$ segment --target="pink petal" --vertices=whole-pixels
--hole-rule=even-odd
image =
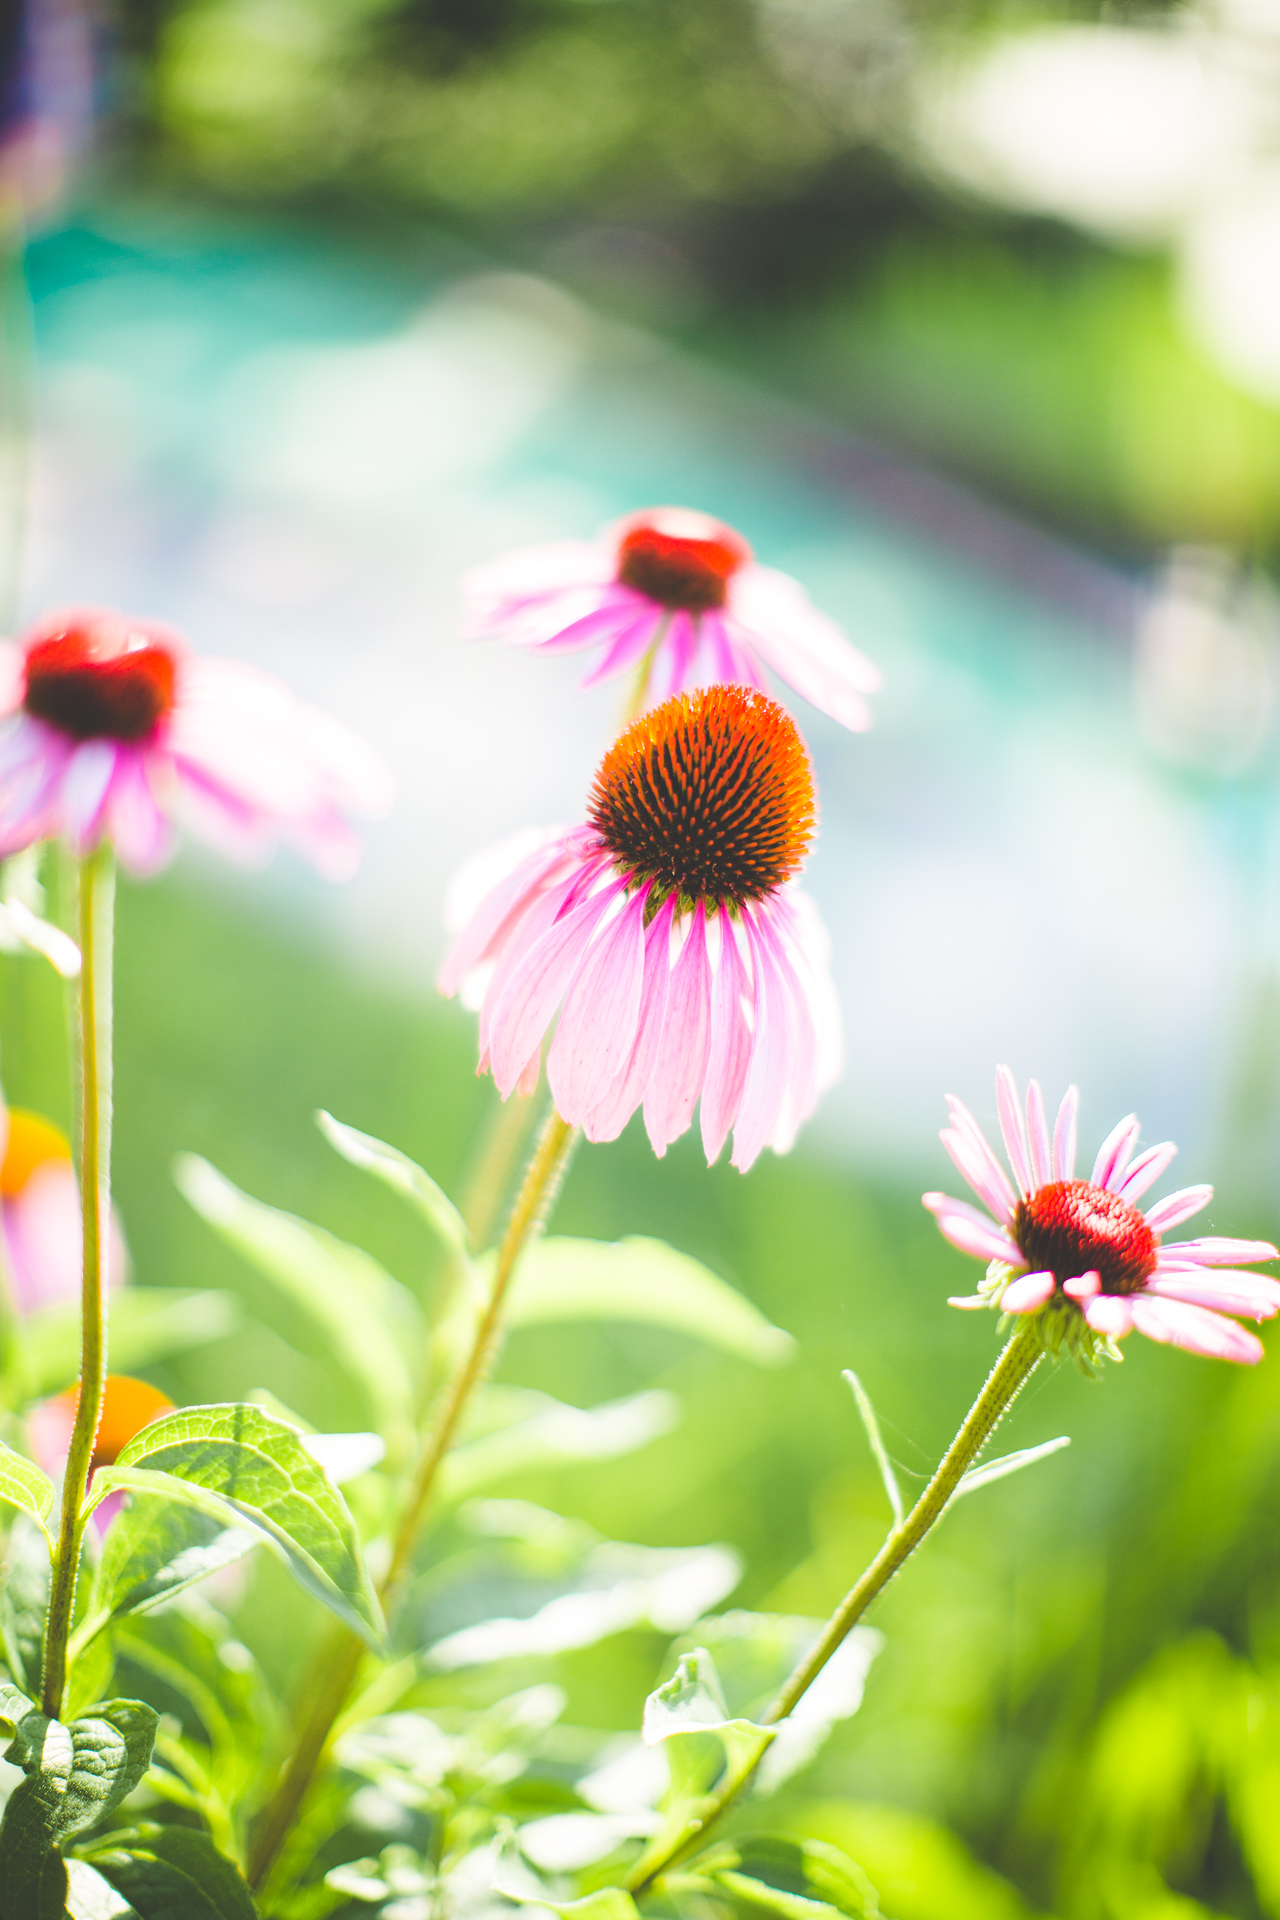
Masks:
[[[640,635],[640,652],[651,641],[660,621],[660,611],[650,602],[624,588],[608,588],[601,604],[561,627],[539,642],[538,653],[554,656],[601,644],[609,649],[622,636]],[[593,676],[589,674],[584,684],[591,683]]]
[[[1118,1123],[1107,1137],[1099,1151],[1091,1177],[1092,1184],[1110,1189],[1117,1187],[1142,1130],[1136,1116],[1130,1115]]]
[[[556,1034],[547,1058],[548,1082],[559,1113],[573,1124],[578,1124],[598,1103],[630,1059],[640,1014],[645,955],[645,915],[648,887],[638,890],[613,921],[602,927],[568,990]]]
[[[750,922],[755,943],[764,950],[783,1005],[790,1038],[782,1097],[768,1143],[777,1154],[790,1151],[801,1125],[814,1108],[825,1081],[829,1036],[823,1031],[828,1015],[829,980],[825,986],[818,981],[795,935],[796,926],[790,909],[794,899],[781,894],[744,909],[744,919]]]
[[[1280,1281],[1268,1276],[1217,1270],[1201,1270],[1200,1274],[1163,1274],[1158,1272],[1147,1281],[1144,1292],[1157,1297],[1187,1302],[1210,1309],[1257,1319],[1271,1318],[1280,1308]]]
[[[1170,1141],[1149,1148],[1135,1161],[1116,1190],[1120,1197],[1133,1204],[1161,1177],[1177,1154],[1177,1146]]]
[[[585,960],[591,935],[613,896],[607,892],[591,895],[527,946],[513,938],[508,955],[509,969],[504,981],[491,987],[492,1003],[486,999],[487,1041],[495,1082],[505,1097],[511,1090],[541,1042],[559,1004]]]
[[[959,1309],[972,1310],[989,1307],[991,1303],[987,1295],[975,1294],[970,1296],[954,1297],[948,1297],[947,1303]]]
[[[1160,1250],[1158,1264],[1163,1265],[1167,1257],[1190,1259],[1201,1265],[1243,1265],[1280,1258],[1277,1248],[1266,1242],[1211,1236],[1188,1241],[1164,1243]],[[1148,1224],[1152,1224],[1153,1209],[1147,1214]]]
[[[639,664],[652,643],[657,628],[652,608],[647,608],[639,617],[632,615],[628,624],[623,624],[612,641],[584,675],[580,684],[584,690]]]
[[[1033,1079],[1028,1082],[1026,1101],[1026,1133],[1030,1157],[1032,1183],[1035,1188],[1048,1184],[1052,1177],[1052,1156],[1043,1098],[1038,1082]]]
[[[1006,1226],[1012,1223],[1015,1205],[1014,1193],[1007,1177],[971,1116],[959,1101],[948,1097],[954,1127],[940,1132],[940,1139],[957,1169],[1000,1222]]]
[[[1000,1308],[1002,1312],[1027,1313],[1037,1311],[1052,1297],[1056,1286],[1055,1276],[1050,1272],[1036,1272],[1025,1274],[1011,1282],[1003,1291],[1000,1298]]]
[[[876,667],[853,647],[836,623],[813,607],[801,586],[782,572],[752,563],[738,570],[729,583],[726,624],[734,641],[748,646],[795,691],[838,722],[855,731],[866,730],[872,718],[864,696],[879,689],[881,677]]]
[[[947,1240],[961,1251],[988,1262],[995,1260],[1016,1266],[1024,1264],[1023,1257],[1010,1244],[994,1225],[965,1217],[958,1213],[938,1213],[936,1217],[939,1228]]]
[[[500,947],[532,896],[565,857],[565,837],[557,831],[537,844],[476,901],[444,963],[439,978],[440,991],[450,997],[458,991],[469,973],[495,949]],[[460,890],[470,877],[466,869],[455,884]],[[453,899],[446,903],[446,919],[453,919]],[[526,837],[521,834],[518,841],[522,846]]]
[[[693,916],[688,934],[671,975],[664,1022],[644,1100],[645,1125],[655,1153],[662,1157],[668,1144],[687,1130],[705,1078],[709,1050],[712,977],[706,944],[704,911],[700,906]]]
[[[1130,1297],[1133,1325],[1137,1330],[1153,1340],[1174,1345],[1207,1357],[1253,1364],[1263,1357],[1264,1349],[1257,1337],[1231,1320],[1197,1305],[1157,1298],[1141,1293]]]
[[[1213,1197],[1213,1188],[1209,1185],[1199,1185],[1180,1190],[1163,1198],[1145,1211],[1145,1217],[1148,1225],[1154,1233],[1161,1234],[1202,1210]]]
[[[1106,1337],[1118,1340],[1126,1336],[1134,1325],[1131,1297],[1100,1294],[1084,1302],[1082,1309],[1087,1324],[1096,1332]]]
[[[25,665],[25,649],[12,641],[4,640],[0,642],[0,717],[7,716],[17,711],[21,705],[25,695],[26,670]]]
[[[520,548],[466,572],[461,583],[463,594],[476,607],[478,617],[504,607],[520,605],[526,599],[583,586],[609,583],[617,570],[613,553],[600,542],[561,541]]]
[[[1064,1293],[1081,1304],[1099,1295],[1101,1291],[1101,1278],[1097,1270],[1090,1270],[1080,1275],[1068,1278],[1063,1284]]]
[[[795,1038],[790,1002],[771,954],[757,936],[754,922],[744,914],[742,924],[748,941],[755,980],[754,1017],[751,1054],[734,1131],[731,1164],[745,1173],[771,1138],[786,1096],[788,1074]]]
[[[121,749],[105,807],[107,831],[122,863],[135,874],[147,876],[162,866],[172,850],[174,835],[171,824],[158,802],[149,780],[144,756],[135,750]]]
[[[671,971],[669,951],[676,899],[670,897],[657,912],[646,931],[644,968],[640,1011],[630,1059],[596,1107],[584,1117],[583,1126],[587,1138],[595,1142],[616,1139],[637,1107],[641,1104],[650,1081],[664,1029]]]
[[[79,1188],[71,1163],[50,1160],[36,1167],[17,1194],[6,1197],[0,1205],[7,1276],[17,1310],[25,1315],[45,1307],[78,1301],[81,1289],[83,1250]],[[118,1221],[113,1211],[108,1263],[108,1284],[116,1286],[124,1280],[128,1260]]]
[[[694,619],[685,611],[676,611],[670,615],[661,639],[657,645],[646,692],[646,704],[651,707],[685,690],[697,643],[697,629]]]
[[[1054,1127],[1052,1161],[1053,1176],[1055,1180],[1069,1181],[1074,1177],[1076,1156],[1079,1095],[1076,1086],[1069,1086],[1061,1104]]]
[[[1016,1083],[1010,1069],[1004,1065],[997,1067],[996,1082],[997,1104],[1002,1136],[1016,1183],[1021,1193],[1026,1194],[1032,1190],[1029,1156],[1024,1135]]]
[[[78,746],[71,756],[62,784],[64,815],[63,829],[70,845],[78,852],[86,851],[100,836],[104,809],[120,749],[113,740],[91,739]]]
[[[967,1203],[938,1192],[922,1195],[922,1204],[935,1215],[942,1231],[947,1234],[946,1221],[964,1222],[973,1234],[988,1236],[987,1242],[994,1250],[982,1257],[998,1259],[1016,1269],[1025,1266],[1024,1256],[1012,1241],[995,1226],[994,1222]],[[963,1251],[976,1252],[976,1241],[965,1246]]]
[[[709,1165],[714,1164],[737,1117],[751,1054],[751,1030],[746,1009],[750,989],[732,925],[723,909],[715,916],[719,926],[719,965],[713,971],[711,995],[711,1021],[708,1060],[701,1103],[700,1122],[704,1149]]]

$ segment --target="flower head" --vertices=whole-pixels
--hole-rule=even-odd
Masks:
[[[0,1239],[4,1272],[16,1310],[24,1316],[41,1308],[76,1301],[80,1295],[83,1246],[80,1195],[68,1141],[58,1128],[37,1114],[14,1108],[5,1115],[0,1107],[0,1134],[6,1139],[0,1167]],[[119,1226],[113,1210],[111,1241],[108,1254],[109,1279],[113,1285],[123,1280],[127,1259]]]
[[[1207,1206],[1213,1191],[1207,1184],[1181,1189],[1143,1210],[1136,1203],[1165,1172],[1177,1150],[1171,1142],[1155,1145],[1133,1159],[1141,1128],[1132,1114],[1121,1121],[1103,1143],[1088,1181],[1075,1177],[1077,1090],[1069,1088],[1050,1136],[1040,1087],[1031,1081],[1023,1109],[1009,1068],[997,1072],[998,1112],[1013,1184],[967,1108],[949,1096],[951,1126],[940,1135],[951,1160],[994,1218],[939,1192],[922,1197],[951,1244],[990,1263],[979,1293],[950,1302],[959,1307],[994,1306],[1004,1313],[1039,1315],[1042,1338],[1053,1351],[1067,1344],[1087,1362],[1104,1350],[1119,1358],[1115,1343],[1131,1331],[1208,1356],[1254,1363],[1263,1356],[1261,1341],[1226,1315],[1263,1320],[1280,1311],[1280,1281],[1243,1267],[1280,1257],[1270,1243],[1213,1237],[1166,1243],[1161,1236]]]
[[[546,1065],[558,1111],[596,1140],[613,1139],[640,1106],[656,1153],[685,1131],[700,1100],[703,1144],[711,1162],[734,1130],[733,1165],[746,1169],[766,1144],[784,1152],[839,1066],[839,1028],[821,923],[795,880],[812,838],[816,800],[807,752],[791,718],[767,696],[741,686],[717,686],[671,699],[634,722],[607,753],[597,773],[585,825],[519,839],[477,875],[454,917],[463,929],[441,975],[443,992],[465,990],[480,1006],[481,1070],[491,1069],[503,1096],[536,1083],[544,1034],[562,1009]]]
[[[732,529],[700,512],[668,507],[639,512],[615,526],[598,542],[564,542],[517,551],[471,572],[463,584],[472,607],[471,632],[546,652],[599,649],[583,684],[590,685],[624,671],[646,668],[646,698],[655,704],[681,691],[716,683],[736,683],[764,689],[766,668],[823,711],[854,731],[870,726],[866,696],[879,688],[881,675],[788,575],[755,562],[748,544]]]
[[[108,837],[127,866],[145,874],[167,858],[177,819],[240,860],[267,858],[278,837],[294,843],[326,876],[339,879],[353,870],[360,849],[346,816],[373,817],[390,801],[387,777],[375,755],[341,726],[297,701],[280,683],[240,663],[196,657],[172,629],[98,610],[80,610],[48,617],[19,644],[0,645],[0,714],[13,716],[0,739],[0,858],[47,837],[63,836],[78,853]]]

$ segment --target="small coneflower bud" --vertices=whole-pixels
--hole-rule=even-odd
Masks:
[[[849,729],[862,731],[872,722],[866,696],[879,688],[880,674],[790,576],[757,563],[747,542],[733,529],[703,513],[665,506],[631,515],[593,543],[572,541],[517,551],[468,575],[463,585],[471,608],[471,633],[550,653],[595,649],[584,685],[640,668],[650,703],[711,683],[738,684],[764,689],[766,673],[774,673],[796,692]]]
[[[812,906],[794,883],[814,834],[815,798],[808,752],[785,710],[752,688],[713,686],[670,700],[630,726],[603,759],[592,791],[588,825],[547,836],[531,854],[524,839],[508,875],[479,900],[446,964],[440,983],[448,994],[485,980],[480,1025],[481,1069],[491,1068],[503,1096],[536,1082],[544,1034],[561,1008],[546,1067],[557,1109],[594,1139],[613,1139],[639,1106],[657,1153],[687,1128],[700,1101],[704,1148],[712,1161],[733,1129],[733,1163],[745,1169],[766,1144],[783,1152],[839,1067],[839,1023],[827,970],[825,937]]]

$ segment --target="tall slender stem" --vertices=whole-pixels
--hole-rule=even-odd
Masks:
[[[468,1350],[443,1391],[427,1427],[387,1568],[379,1584],[379,1594],[388,1617],[393,1616],[407,1582],[420,1530],[429,1506],[439,1469],[455,1439],[461,1416],[472,1393],[489,1376],[503,1337],[503,1308],[520,1256],[540,1233],[568,1169],[579,1135],[553,1108],[545,1123],[498,1250],[492,1286]],[[327,1642],[311,1694],[311,1706],[293,1754],[261,1822],[250,1859],[248,1877],[255,1890],[264,1884],[293,1826],[358,1671],[363,1643],[346,1631]]]
[[[832,1614],[817,1639],[760,1718],[763,1725],[774,1725],[787,1717],[854,1626],[944,1512],[960,1482],[1039,1361],[1043,1351],[1036,1328],[1025,1318],[1011,1337],[929,1483],[902,1522],[892,1530],[878,1553]],[[664,1836],[640,1858],[626,1883],[633,1893],[645,1888],[699,1840],[749,1783],[754,1769],[712,1792],[677,1834]]]
[[[107,1374],[106,1274],[110,1227],[110,1145],[112,1106],[112,950],[115,858],[106,840],[79,864],[79,936],[83,963],[79,981],[80,1141],[79,1166],[83,1224],[82,1353],[78,1402],[64,1479],[60,1526],[52,1577],[45,1639],[42,1708],[53,1719],[60,1715],[66,1680],[67,1651],[82,1538],[82,1509],[101,1412]]]

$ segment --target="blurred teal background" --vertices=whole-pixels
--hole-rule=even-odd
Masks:
[[[239,877],[188,851],[159,883],[121,890],[116,1178],[139,1283],[230,1288],[244,1300],[241,1330],[153,1373],[181,1401],[270,1391],[321,1426],[335,1418],[324,1358],[181,1202],[168,1174],[176,1150],[201,1151],[245,1188],[367,1246],[408,1279],[430,1252],[314,1132],[315,1106],[400,1145],[456,1190],[492,1097],[474,1077],[474,1022],[434,998],[444,884],[462,857],[520,825],[574,816],[614,715],[616,688],[577,694],[577,669],[457,641],[458,571],[519,541],[586,534],[625,509],[669,498],[724,515],[836,615],[886,672],[874,732],[856,740],[802,712],[818,766],[824,826],[809,878],[833,933],[849,1069],[791,1159],[708,1173],[688,1140],[657,1164],[639,1132],[579,1157],[557,1221],[566,1233],[658,1233],[728,1276],[801,1341],[797,1362],[766,1376],[653,1331],[528,1330],[511,1339],[502,1373],[586,1406],[658,1380],[681,1398],[683,1425],[633,1457],[510,1485],[629,1541],[731,1541],[747,1561],[739,1603],[823,1613],[879,1542],[884,1506],[839,1369],[858,1368],[907,1476],[927,1472],[984,1375],[994,1328],[943,1305],[974,1276],[937,1238],[918,1193],[955,1182],[935,1137],[948,1090],[992,1120],[994,1062],[1083,1090],[1086,1150],[1129,1108],[1182,1145],[1181,1177],[1217,1183],[1211,1229],[1274,1237],[1279,1224],[1275,543],[1280,507],[1276,291],[1267,274],[1280,43],[1267,5],[1182,9],[559,0],[319,6],[300,0],[136,0],[98,27],[103,117],[97,150],[30,239],[36,403],[21,606],[100,598],[174,621],[203,649],[252,656],[368,734],[392,760],[402,798],[352,887],[328,894],[290,864]],[[1070,1432],[1072,1450],[962,1506],[877,1610],[887,1641],[865,1701],[775,1817],[842,1844],[867,1866],[892,1920],[1183,1920],[1280,1914],[1277,1484],[1280,1402],[1271,1361],[1250,1375],[1129,1342],[1123,1369],[1039,1376],[1007,1427],[1010,1447]],[[8,1096],[66,1118],[53,979],[7,956],[0,1038]],[[638,1635],[561,1662],[581,1721],[633,1726],[657,1653]]]

